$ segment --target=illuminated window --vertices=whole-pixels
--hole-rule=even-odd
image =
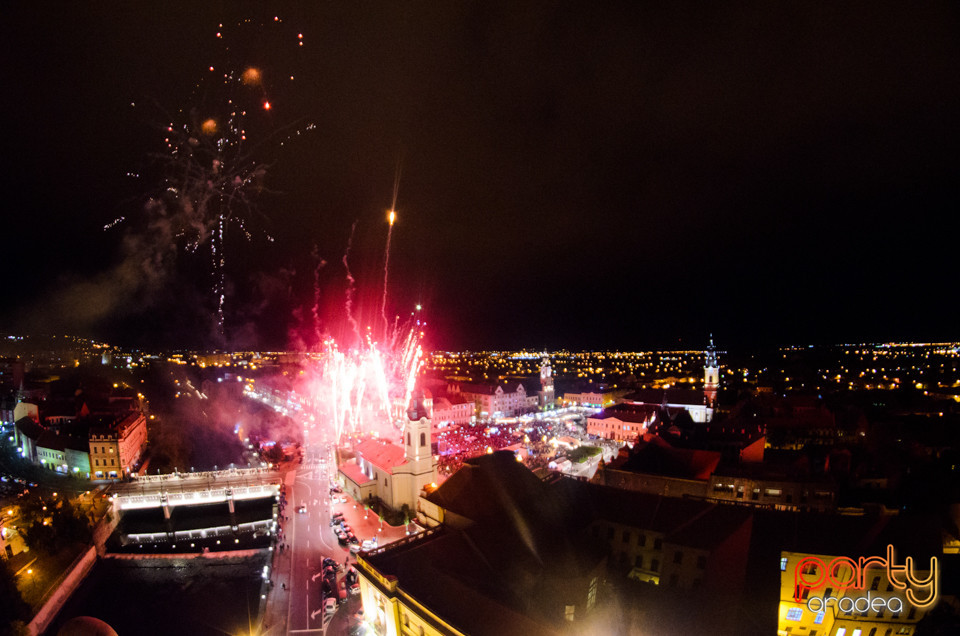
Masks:
[[[814,622],[816,624],[822,624],[823,621],[825,616],[825,611],[821,610],[822,611],[817,612]]]
[[[786,614],[786,620],[794,621],[798,621],[802,620],[803,612],[802,608],[789,608]]]
[[[787,567],[788,559],[787,557],[781,557],[780,562],[780,567],[781,571],[786,571]]]

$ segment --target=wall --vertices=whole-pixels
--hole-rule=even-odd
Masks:
[[[59,584],[55,587],[53,592],[38,613],[30,623],[28,629],[31,635],[41,634],[45,631],[65,603],[89,573],[97,559],[97,551],[92,546],[78,558]]]

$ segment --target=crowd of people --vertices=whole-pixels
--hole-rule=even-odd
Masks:
[[[448,477],[457,471],[466,459],[490,452],[516,446],[526,450],[521,455],[525,464],[532,469],[546,465],[548,461],[547,457],[554,453],[554,447],[548,443],[557,433],[552,423],[545,421],[533,421],[517,424],[484,424],[450,427],[437,433],[437,443],[439,458],[438,471],[442,479]]]

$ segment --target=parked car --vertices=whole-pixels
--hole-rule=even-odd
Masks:
[[[335,560],[331,558],[327,557],[323,559],[322,564],[325,567],[329,566],[335,568],[333,569],[339,570],[340,564]]]
[[[329,596],[325,601],[324,605],[325,613],[328,614],[332,614],[336,612],[337,606],[337,600]]]
[[[297,509],[297,513],[303,514],[307,512],[307,509],[305,505],[301,504]]]

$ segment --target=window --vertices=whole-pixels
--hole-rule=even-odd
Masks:
[[[638,568],[643,568],[643,555],[639,555],[635,557],[635,567]]]
[[[674,552],[673,562],[676,564],[681,564],[682,562],[683,554],[680,550]]]
[[[623,534],[623,539],[622,539],[624,543],[629,543],[630,539],[630,532],[628,531],[624,531]]]
[[[788,559],[787,557],[781,557],[780,562],[780,570],[782,571],[786,571],[787,567]]]
[[[565,620],[570,621],[570,622],[574,621],[575,607],[574,605],[565,605]]]
[[[641,533],[638,537],[638,544],[641,548],[645,546],[645,535]]]
[[[662,546],[662,540],[658,537],[654,542],[654,549],[657,550],[661,550]]]
[[[410,432],[408,430],[407,437],[407,444],[408,446],[412,445],[411,436]]]
[[[879,586],[880,578],[880,576],[875,576],[872,582],[871,588],[869,588],[873,591],[877,591]]]
[[[852,636],[861,636],[862,632],[862,629],[860,628],[855,628],[852,633]]]
[[[420,447],[425,446],[425,433],[421,433],[420,436]]]
[[[700,569],[705,569],[706,565],[706,556],[701,555],[697,557],[697,568]]]
[[[652,559],[651,562],[651,567],[650,569],[655,572],[659,572],[659,560],[657,559]]]
[[[826,611],[822,610],[817,612],[814,622],[816,624],[822,624],[823,621],[825,616],[825,612]],[[826,598],[827,594],[823,597]]]
[[[911,607],[908,614],[907,620],[911,620],[915,619],[916,613],[916,609],[915,607]]]
[[[842,628],[837,629],[836,636],[845,636],[846,632],[846,628],[840,627]]]
[[[786,614],[786,620],[795,621],[802,621],[803,612],[802,608],[789,608]]]
[[[588,593],[587,606],[587,611],[595,605],[598,583],[598,578],[594,577],[591,581]]]
[[[782,490],[780,489],[773,489],[769,488],[764,491],[765,496],[774,496],[778,497],[782,494]]]

